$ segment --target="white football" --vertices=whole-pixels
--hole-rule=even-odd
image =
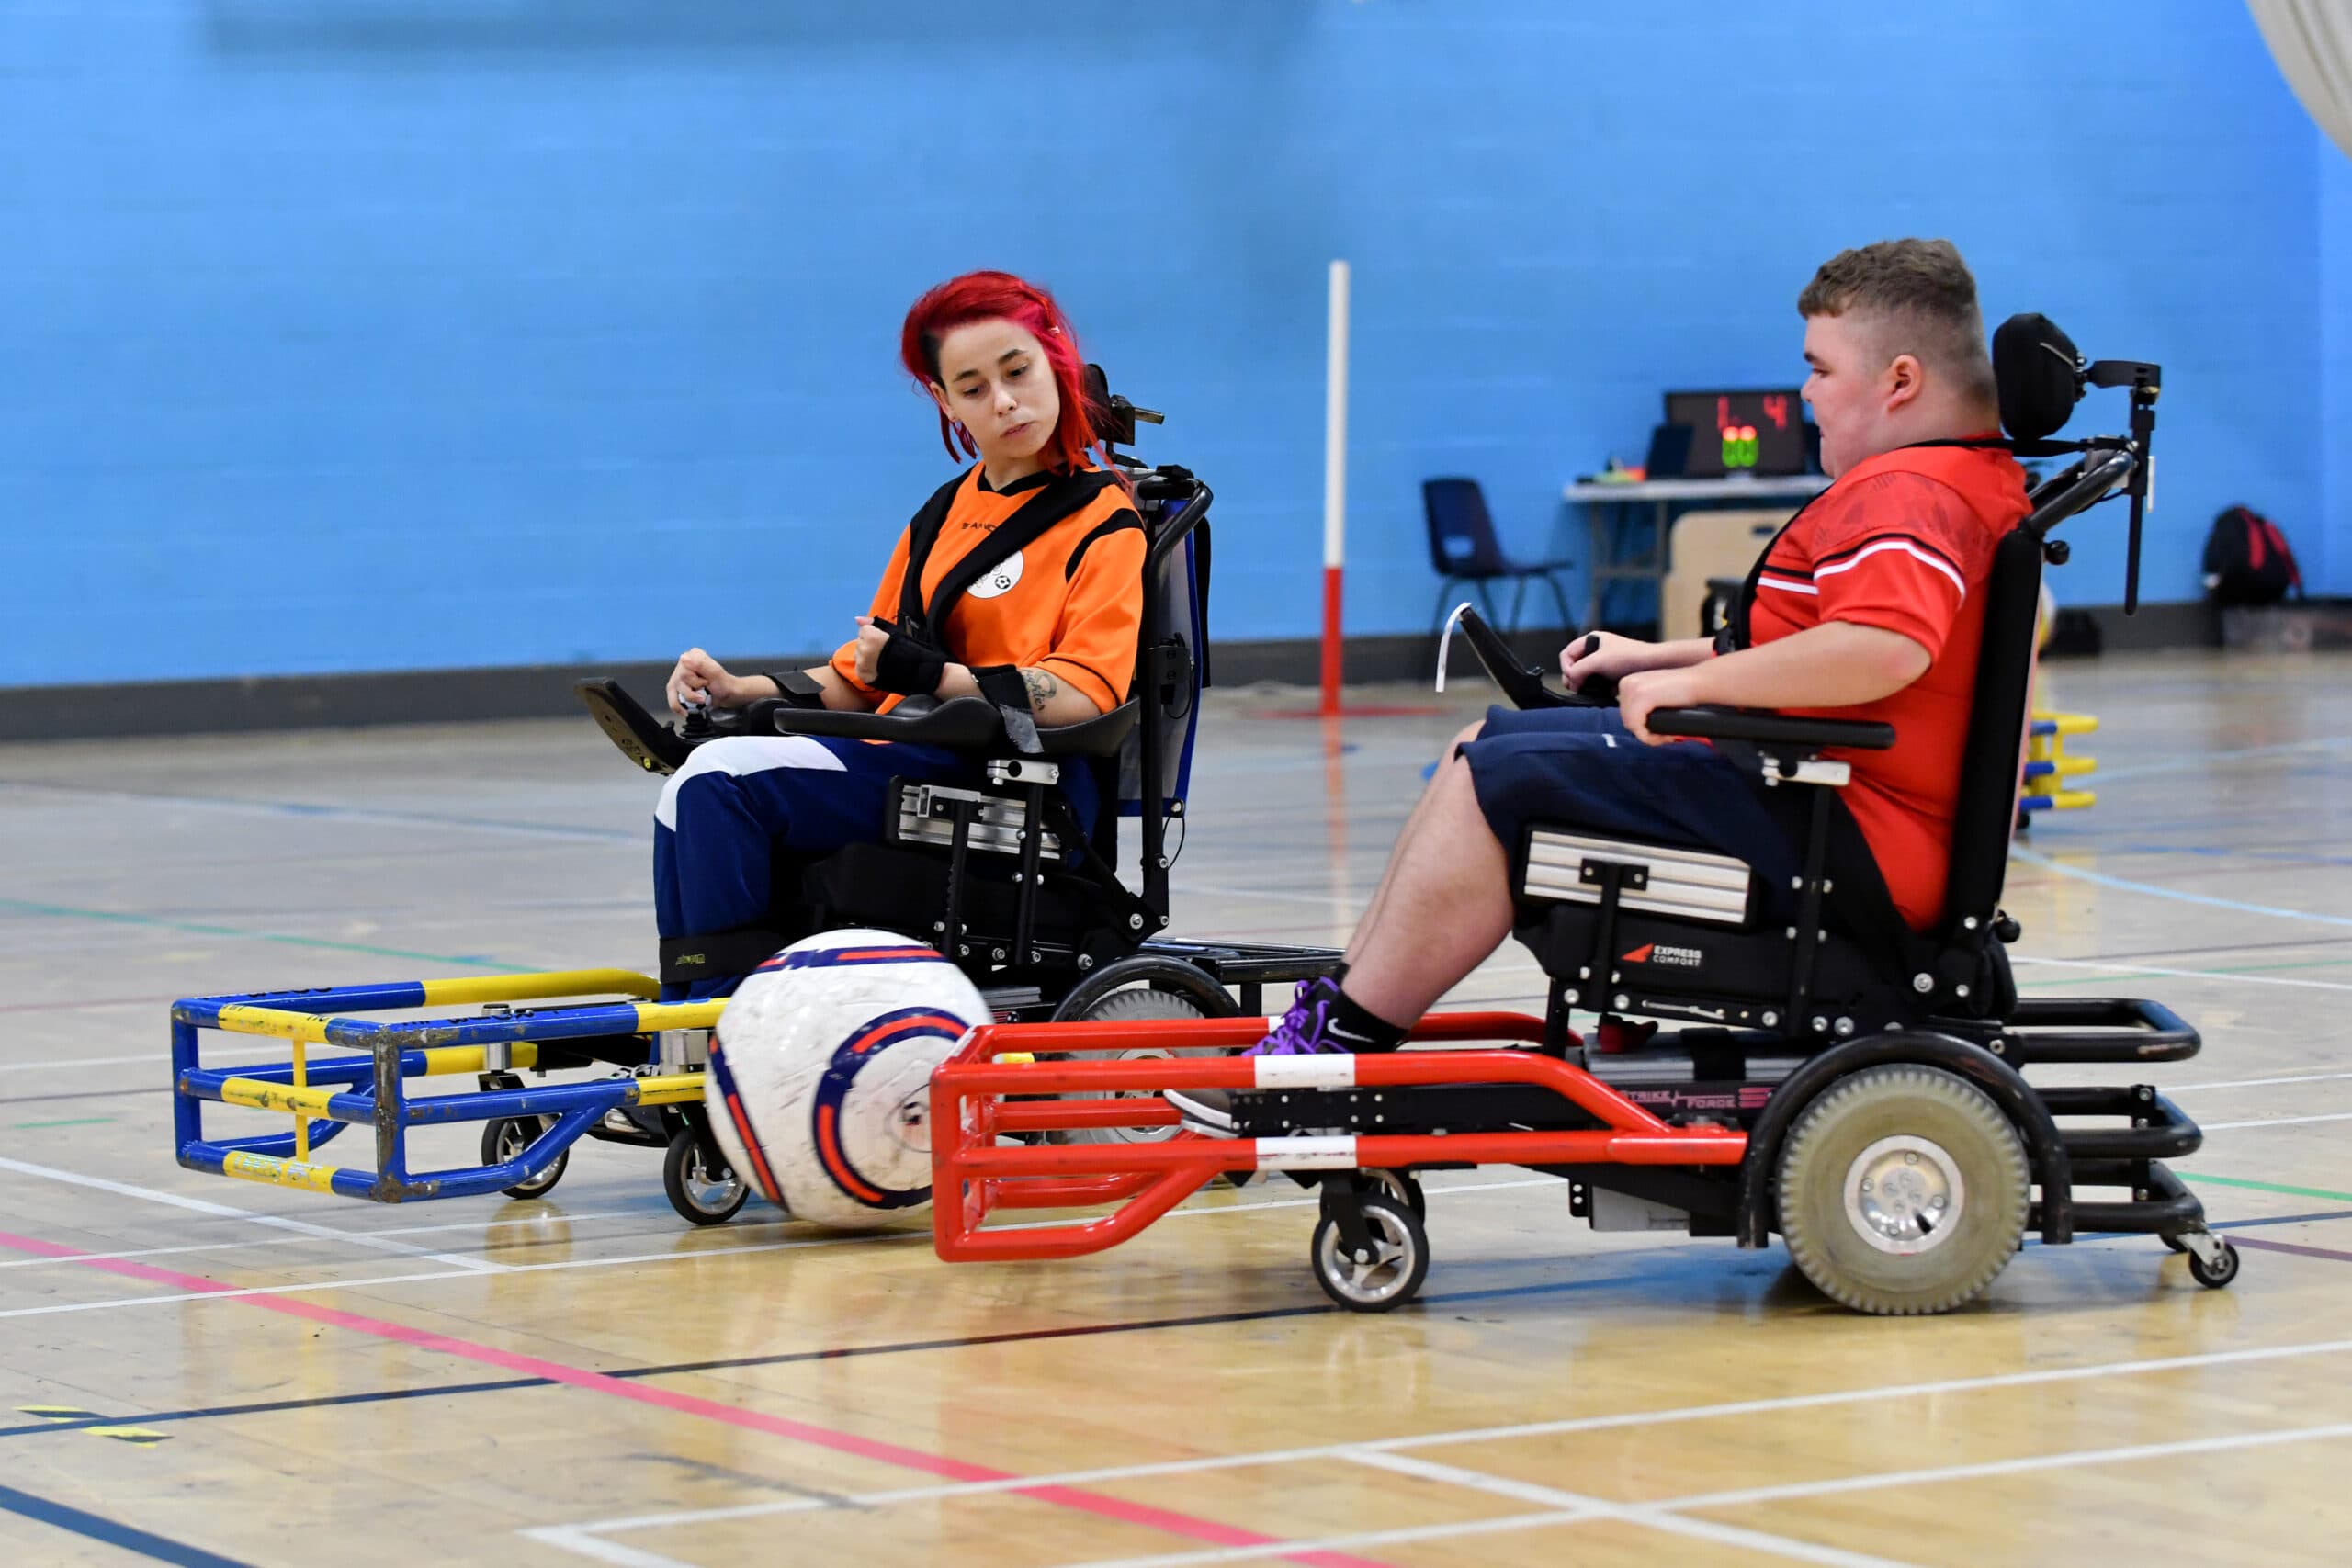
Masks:
[[[933,949],[893,932],[847,928],[802,940],[775,955],[746,978],[727,1003],[711,1039],[704,1097],[715,1134],[735,1174],[796,1217],[838,1228],[863,1228],[922,1213],[931,1201],[930,1077],[970,1029],[993,1016],[969,979]]]

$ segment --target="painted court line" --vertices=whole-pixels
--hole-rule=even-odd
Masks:
[[[70,1263],[104,1258],[137,1258],[226,1250],[241,1250],[297,1245],[310,1238],[297,1235],[220,1242],[82,1254],[73,1258],[29,1258],[0,1260],[0,1270],[62,1266]],[[637,1215],[639,1212],[624,1210],[544,1216],[537,1219],[506,1219],[388,1228],[363,1233],[371,1237],[389,1237],[415,1235],[490,1230],[506,1225],[569,1224]],[[338,1233],[347,1237],[355,1233]]]
[[[463,830],[528,839],[634,844],[643,842],[646,835],[631,831],[307,803],[100,789],[0,779],[0,790],[64,795],[75,804],[112,801],[136,805],[198,808],[234,814],[373,825]]]
[[[2193,754],[2187,757],[2101,770],[2099,777],[2104,782],[2204,768],[2223,762],[2267,759],[2316,750],[2333,750],[2352,743],[2352,736],[2315,739],[2263,747]]]
[[[7,1486],[0,1486],[0,1510],[113,1547],[119,1551],[184,1568],[250,1568],[246,1563]]]
[[[2035,851],[2013,846],[2011,858],[2060,875],[2102,886],[2235,912],[2305,921],[2332,927],[2352,928],[2352,918],[2285,908],[2218,897],[2120,878],[2065,863]]]
[[[1826,1568],[1905,1568],[1895,1560],[1811,1543],[1770,1533],[1710,1521],[1682,1518],[1658,1505],[1624,1504],[1393,1453],[1377,1452],[1347,1455],[1353,1463],[1556,1507],[1565,1518],[1608,1517],[1669,1533],[1820,1564]]]
[[[2262,1250],[2333,1260],[2352,1262],[2352,1252],[2239,1235],[2233,1235],[2233,1245]]]
[[[247,1302],[263,1310],[585,1390],[678,1415],[696,1417],[904,1469],[959,1481],[1006,1480],[1023,1495],[1068,1509],[1228,1547],[1271,1543],[1277,1539],[1159,1507],[1049,1483],[1028,1483],[1008,1472],[889,1442],[750,1409],[449,1336],[283,1297],[251,1296]],[[188,1291],[232,1295],[212,1281],[127,1260],[93,1260],[85,1265],[107,1272]],[[1310,1568],[1382,1568],[1367,1560],[1332,1552],[1284,1551],[1283,1555]],[[0,1246],[59,1258],[74,1250],[35,1238],[0,1233]]]
[[[95,1066],[106,1066],[136,1064],[153,1065],[170,1061],[169,1055],[161,1053],[150,1053],[142,1055],[88,1058],[63,1058],[28,1063],[0,1064],[0,1073],[37,1071],[68,1071]]]
[[[1474,1538],[1541,1527],[1572,1524],[1593,1514],[1549,1509],[1536,1513],[1510,1515],[1491,1518],[1400,1528],[1294,1540],[1286,1544],[1298,1549],[1350,1549]],[[1261,1559],[1271,1554],[1272,1549],[1227,1549],[1084,1561],[1069,1568],[1184,1568]],[[656,1568],[655,1563],[631,1563],[628,1568]]]
[[[1380,1454],[1349,1454],[1340,1457],[1419,1477],[1525,1501],[1553,1504],[1549,1512],[1379,1533],[1380,1540],[1430,1540],[1572,1523],[1604,1516],[1722,1543],[1846,1568],[1890,1568],[1887,1560],[1679,1516],[1688,1510],[1728,1508],[1869,1491],[2042,1474],[2055,1471],[2352,1438],[2352,1422],[2324,1426],[2051,1454],[1682,1495],[1646,1505],[1621,1505],[1480,1472]],[[1073,1568],[1187,1568],[1267,1553],[1227,1551],[1096,1560]],[[1375,1536],[1297,1539],[1283,1544],[1300,1550],[1374,1542]]]
[[[312,1238],[336,1241],[443,1263],[470,1272],[501,1272],[509,1267],[494,1260],[432,1250],[423,1247],[280,1216],[270,1215],[132,1184],[110,1180],[0,1156],[0,1170],[103,1191],[200,1213],[300,1234]]]
[[[2256,975],[2038,957],[2012,955],[2012,963],[2070,968],[2108,974],[2222,981],[2237,984],[2352,992],[2352,984]],[[2292,912],[2273,910],[2264,912],[2282,914]],[[2326,917],[2301,917],[2323,919]]]
[[[620,1568],[695,1568],[676,1559],[607,1540],[570,1527],[560,1526],[527,1529],[517,1532],[525,1538]]]
[[[2352,1079],[2352,1072],[2323,1072],[2268,1077],[2234,1080],[2226,1080],[2171,1086],[2165,1090],[2166,1094],[2287,1085],[2311,1082]]]
[[[2352,1437],[2352,1422],[2134,1446],[2032,1455],[2001,1461],[1858,1475],[1827,1480],[1691,1495],[1669,1499],[1658,1506],[1679,1509],[1727,1507],[1894,1487],[1933,1484],[1958,1480],[1989,1479],[2019,1474],[2034,1475],[2054,1470],[2227,1451]]]
[[[83,919],[139,928],[259,942],[509,973],[526,973],[528,968],[478,955],[447,955],[206,922],[188,921],[140,914],[0,897],[0,914],[35,915],[57,919]]]
[[[256,1287],[230,1287],[211,1281],[208,1289],[0,1309],[0,1320],[157,1306],[208,1299],[274,1297],[475,1277],[484,1272],[482,1260],[418,1250],[424,1258],[461,1259],[472,1266],[400,1275],[290,1282]],[[692,1260],[736,1255],[857,1245],[876,1247],[929,1241],[929,1232],[911,1230],[883,1235],[848,1235],[540,1263],[492,1264],[491,1272],[534,1273]],[[1215,1205],[1194,1205],[1172,1211],[1171,1215],[1228,1215],[1318,1203],[1319,1198]],[[155,1252],[104,1253],[72,1251],[0,1263],[0,1269],[47,1264],[87,1263],[159,1254]],[[1549,1177],[1490,1183],[1469,1183],[1428,1189],[1431,1197],[1555,1184]],[[994,1228],[1012,1230],[1049,1227],[1067,1222],[1039,1219]],[[356,1234],[312,1226],[337,1239],[356,1239]],[[0,1158],[0,1169],[18,1163]],[[266,1222],[275,1217],[246,1215]],[[78,1179],[94,1185],[97,1179]]]
[[[2352,1353],[2352,1337],[2332,1340],[1962,1378],[1502,1426],[1454,1429],[1360,1441],[1069,1471],[1033,1478],[1022,1484],[1084,1485],[1396,1452],[1419,1449],[1671,1425],[1997,1390],[2165,1373]],[[982,1482],[914,1487],[851,1495],[838,1499],[797,1498],[718,1508],[664,1512],[575,1522],[566,1529],[600,1533],[842,1507],[868,1508],[982,1495],[1011,1489],[1009,1483]]]
[[[2208,1133],[2273,1126],[2352,1121],[2352,1112],[2333,1113],[2260,1119],[2247,1121],[2201,1123],[2202,1130]]]
[[[196,1287],[177,1292],[0,1310],[0,1320],[164,1305],[210,1299],[266,1299],[410,1283],[483,1277],[479,1269],[453,1269],[414,1273],[346,1280],[311,1280],[256,1287],[235,1287],[199,1280]],[[856,1244],[878,1245],[928,1238],[926,1234],[910,1232],[898,1236],[843,1235],[625,1256],[501,1266],[502,1274],[525,1274],[683,1261],[733,1255],[818,1248]],[[49,1252],[44,1255],[58,1261],[100,1266],[112,1261],[98,1255]]]

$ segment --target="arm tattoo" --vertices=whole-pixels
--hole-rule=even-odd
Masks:
[[[1053,675],[1042,669],[1024,669],[1020,671],[1026,684],[1032,712],[1040,712],[1058,693],[1061,685]]]

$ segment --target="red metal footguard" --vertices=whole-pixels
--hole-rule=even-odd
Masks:
[[[1130,1238],[1222,1171],[1407,1168],[1426,1165],[1607,1163],[1683,1166],[1739,1164],[1747,1147],[1744,1132],[1710,1125],[1670,1126],[1584,1071],[1546,1054],[1521,1049],[1416,1051],[1377,1055],[1050,1061],[1071,1053],[1244,1046],[1261,1039],[1274,1021],[1240,1018],[982,1026],[932,1078],[935,1250],[946,1261],[1064,1258],[1101,1250]],[[1177,1089],[1377,1089],[1454,1084],[1519,1084],[1550,1089],[1605,1123],[1594,1130],[1225,1139],[1182,1132],[1167,1141],[997,1145],[1000,1134],[1175,1126],[1181,1116],[1160,1094]],[[1428,1015],[1411,1033],[1413,1042],[1542,1042],[1543,1021],[1521,1013],[1468,1012]],[[1079,1208],[1121,1203],[1102,1218],[1019,1228],[983,1228],[995,1209]],[[1103,1100],[1030,1099],[1078,1094],[1122,1095]]]

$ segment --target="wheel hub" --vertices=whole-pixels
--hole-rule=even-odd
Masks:
[[[684,1172],[682,1184],[691,1201],[706,1213],[716,1213],[735,1201],[741,1187],[741,1181],[733,1177],[715,1178],[709,1175],[707,1166],[700,1149],[690,1154]]]
[[[1908,1134],[1883,1138],[1867,1146],[1850,1164],[1844,1181],[1844,1209],[1857,1235],[1873,1249],[1900,1256],[1918,1255],[1940,1246],[1954,1231],[1965,1205],[1965,1185],[1951,1155],[1931,1140]]]
[[[1401,1225],[1388,1215],[1373,1210],[1363,1215],[1374,1244],[1368,1254],[1353,1253],[1340,1238],[1336,1225],[1326,1233],[1327,1268],[1351,1301],[1368,1303],[1383,1301],[1402,1290],[1411,1278],[1412,1261],[1407,1237]]]

